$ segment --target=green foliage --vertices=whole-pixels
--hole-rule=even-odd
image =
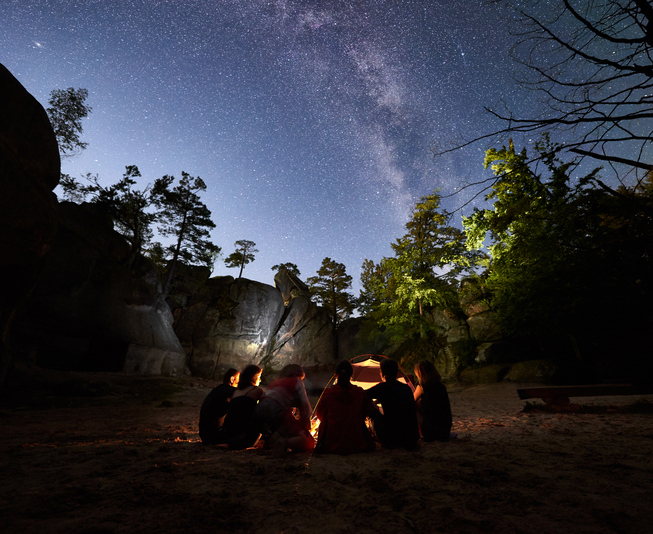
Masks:
[[[423,197],[416,203],[410,219],[406,225],[406,234],[391,245],[396,256],[383,259],[377,264],[365,259],[361,276],[361,294],[359,300],[362,312],[378,320],[379,324],[394,331],[396,340],[418,332],[423,338],[427,333],[426,311],[434,307],[447,307],[455,302],[457,280],[462,274],[471,272],[482,255],[476,251],[469,251],[465,245],[465,234],[459,229],[448,225],[451,216],[440,210],[440,196],[436,193]]]
[[[298,277],[300,276],[300,272],[298,267],[295,263],[286,262],[288,263],[278,264],[274,265],[270,270],[274,271],[276,275],[282,271],[286,271]]]
[[[356,306],[355,300],[352,294],[347,291],[351,288],[352,281],[352,277],[346,273],[346,268],[344,264],[336,262],[327,257],[323,259],[322,265],[317,272],[317,276],[309,277],[307,281],[310,290],[315,297],[318,303],[327,309],[336,328],[345,320],[350,317]]]
[[[137,179],[142,177],[137,166],[132,165],[127,167],[121,181],[107,187],[100,184],[97,175],[87,174],[85,178],[88,184],[82,184],[76,181],[68,175],[62,175],[61,185],[66,199],[80,202],[85,200],[90,196],[93,203],[102,206],[113,219],[116,230],[123,235],[130,245],[130,265],[150,242],[153,236],[151,227],[159,214],[147,210],[153,202],[150,185],[141,191],[136,189]]]
[[[242,273],[245,265],[253,262],[255,257],[254,254],[259,252],[255,247],[256,245],[254,242],[246,240],[239,240],[235,242],[236,251],[229,255],[225,260],[225,265],[229,268],[240,268],[238,279],[242,277]]]
[[[388,286],[391,282],[391,271],[382,263],[376,264],[371,260],[365,259],[362,266],[361,277],[361,288],[358,300],[358,308],[361,314],[365,316],[372,316],[382,303],[385,303],[390,293]]]
[[[92,108],[84,104],[89,92],[84,88],[75,89],[71,87],[65,90],[55,89],[50,93],[49,106],[46,110],[55,134],[61,155],[70,155],[76,150],[82,150],[87,147],[87,143],[81,141],[80,136],[83,130],[81,120],[91,114]]]
[[[642,187],[617,193],[603,186],[598,177],[598,169],[574,181],[571,176],[572,166],[556,158],[557,148],[545,135],[535,148],[545,165],[544,174],[528,167],[526,150],[517,153],[512,144],[499,150],[488,150],[485,167],[491,166],[497,178],[488,199],[494,201],[491,209],[476,210],[464,222],[470,245],[479,247],[487,237],[492,260],[487,285],[494,295],[492,303],[504,333],[515,335],[553,336],[602,335],[606,328],[614,329],[621,320],[618,310],[638,311],[645,315],[644,304],[651,294],[650,278],[653,236],[653,197]]]

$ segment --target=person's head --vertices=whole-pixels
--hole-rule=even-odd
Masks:
[[[351,376],[353,375],[353,367],[351,363],[347,360],[341,360],[337,365],[335,371],[337,378],[337,383],[341,386],[347,387],[350,383]]]
[[[235,387],[238,385],[240,375],[240,371],[234,368],[229,368],[225,373],[223,379],[223,383],[230,386]]]
[[[303,369],[300,365],[296,364],[290,364],[282,368],[278,376],[280,378],[287,378],[296,377],[301,379],[305,379],[305,373]]]
[[[414,367],[414,371],[419,381],[420,385],[424,386],[426,384],[436,382],[441,382],[441,376],[432,362],[426,360],[422,360]]]
[[[246,367],[241,373],[238,385],[238,389],[244,389],[252,385],[257,386],[260,384],[261,376],[262,372],[262,368],[257,365],[251,364]]]
[[[389,358],[384,358],[380,363],[380,371],[381,375],[386,382],[391,382],[397,380],[398,369],[398,365],[396,361]]]

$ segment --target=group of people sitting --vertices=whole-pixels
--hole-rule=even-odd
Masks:
[[[262,370],[258,365],[249,365],[240,373],[234,369],[227,370],[223,383],[211,391],[201,406],[199,428],[201,441],[210,444],[226,444],[232,449],[243,449],[256,446],[262,438],[265,446],[283,455],[288,449],[295,452],[306,452],[314,449],[318,452],[344,454],[374,450],[376,444],[372,432],[384,447],[414,449],[420,438],[426,441],[447,441],[451,438],[452,417],[447,391],[435,366],[430,361],[422,361],[414,367],[419,384],[413,393],[409,386],[397,380],[398,366],[395,360],[383,359],[380,365],[381,382],[367,390],[351,383],[353,368],[349,361],[343,360],[336,367],[336,383],[324,391],[317,405],[314,424],[319,421],[317,443],[311,434],[311,407],[303,381],[305,376],[302,366],[294,364],[284,367],[265,391],[260,386]]]

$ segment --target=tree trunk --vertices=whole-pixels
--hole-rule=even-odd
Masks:
[[[187,217],[187,213],[185,213],[184,216],[178,237],[178,239],[174,254],[169,268],[168,274],[165,285],[163,289],[163,296],[164,300],[167,297],[171,284],[176,269],[176,265],[180,253],[181,247],[185,233],[185,229]]]

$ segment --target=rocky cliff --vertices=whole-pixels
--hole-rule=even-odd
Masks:
[[[231,276],[211,278],[193,294],[181,299],[177,296],[172,300],[186,303],[174,309],[175,329],[182,345],[187,352],[189,368],[194,375],[210,378],[218,377],[229,367],[243,368],[246,364],[255,363],[271,370],[278,370],[288,363],[299,363],[306,366],[333,365],[335,361],[335,348],[331,322],[326,311],[313,303],[305,296],[308,291],[302,282],[285,272],[274,280],[280,288],[242,278],[234,280]]]
[[[162,297],[157,267],[142,256],[133,266],[128,266],[129,250],[125,239],[113,229],[113,221],[95,205],[64,202],[59,205],[59,231],[43,270],[31,296],[17,315],[13,331],[20,344],[17,349],[38,364],[52,368],[104,371],[125,371],[149,374],[179,375],[186,372],[186,357],[172,327],[172,313]]]
[[[56,139],[45,110],[4,66],[0,64],[0,337],[0,388],[11,365],[12,353],[10,349],[10,325],[17,309],[33,289],[47,255],[54,241],[57,229],[56,198],[52,191],[58,183],[60,172],[60,161]]]

